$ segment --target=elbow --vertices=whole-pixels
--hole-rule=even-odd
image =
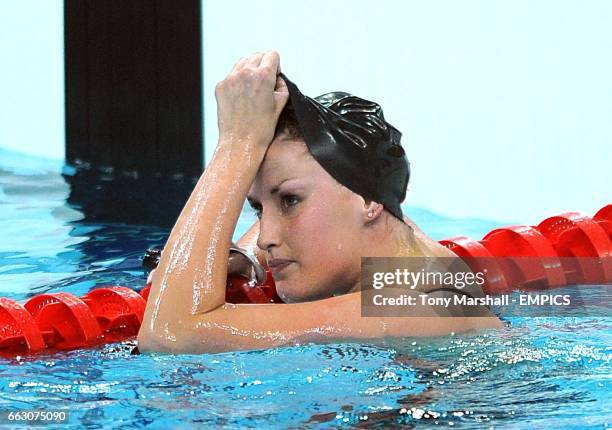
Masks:
[[[161,330],[152,330],[142,325],[137,337],[138,348],[140,352],[145,353],[194,354],[212,352],[221,352],[227,350],[215,343],[212,338],[205,336],[201,338],[198,336],[203,334],[193,330],[193,326],[180,325],[175,327],[175,332],[167,329]]]
[[[146,330],[141,327],[138,334],[137,338],[138,350],[143,353],[150,352],[164,352],[163,346],[159,344],[152,333]]]
[[[139,351],[145,353],[149,352],[172,353],[177,353],[182,352],[179,346],[173,336],[169,334],[165,335],[161,333],[153,331],[149,329],[145,329],[143,324],[140,329],[137,338],[138,347]]]

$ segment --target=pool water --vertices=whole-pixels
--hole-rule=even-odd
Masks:
[[[561,316],[532,318],[509,317],[506,329],[428,339],[410,338],[367,344],[304,345],[260,351],[197,355],[131,355],[133,341],[77,351],[31,357],[0,358],[0,411],[65,409],[70,414],[69,422],[60,428],[315,428],[431,428],[607,428],[612,422],[612,319],[608,316]],[[163,245],[169,229],[157,226],[89,222],[79,210],[66,203],[70,189],[61,174],[62,164],[1,151],[0,164],[0,296],[22,301],[42,292],[66,291],[81,296],[95,286],[120,285],[141,289],[145,279],[140,259],[145,248]],[[469,219],[451,220],[408,205],[405,210],[423,229],[437,239],[458,234],[479,238],[501,222]],[[255,217],[246,207],[237,228],[237,235],[246,230]],[[583,286],[582,296],[600,303],[602,290]],[[0,428],[11,426],[4,420]]]

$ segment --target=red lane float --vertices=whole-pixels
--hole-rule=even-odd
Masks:
[[[467,237],[459,236],[438,241],[443,245],[463,259],[472,271],[483,273],[485,278],[485,284],[483,287],[488,294],[500,294],[510,290],[506,277],[497,259],[494,259],[490,251],[479,242]]]
[[[150,283],[147,283],[145,286],[139,293],[143,298],[146,301],[148,301],[151,285]]]
[[[480,241],[491,253],[494,257],[498,257],[500,264],[504,266],[508,284],[515,287],[527,288],[546,288],[566,285],[566,278],[559,259],[551,243],[536,228],[525,226],[510,226],[491,231]]]
[[[612,243],[608,234],[600,224],[586,215],[576,212],[570,212],[544,219],[537,227],[551,243],[560,257],[573,257],[562,259],[565,264],[564,268],[568,275],[568,281],[573,284],[580,283],[594,284],[607,282],[612,280]]]
[[[601,208],[592,219],[580,213],[572,212],[544,219],[537,227],[511,226],[495,229],[479,241],[460,236],[439,241],[464,260],[473,270],[485,273],[485,293],[498,294],[518,289],[546,288],[572,284],[612,282],[612,204]],[[0,355],[12,355],[36,352],[51,348],[64,350],[123,340],[136,334],[141,324],[150,289],[150,283],[138,293],[128,288],[119,286],[96,288],[81,298],[62,292],[35,296],[22,305],[10,299],[0,298]],[[276,292],[272,275],[269,271],[267,285],[254,285],[248,279],[241,277],[229,277],[225,300],[232,303],[282,303]]]
[[[151,285],[147,284],[139,293],[127,287],[119,286],[96,288],[80,298],[68,293],[57,293],[37,295],[22,305],[10,299],[0,298],[0,355],[10,355],[31,353],[49,349],[67,350],[105,343],[121,341],[136,335],[141,325]],[[225,300],[232,303],[281,303],[276,290],[271,272],[268,271],[266,285],[253,285],[249,279],[239,276],[229,277]]]
[[[133,334],[137,333],[143,318],[146,302],[144,298],[136,292],[126,287],[118,286],[94,289],[84,296],[83,301],[88,305],[96,319],[102,331],[105,332],[117,330],[123,330]]]
[[[547,288],[573,284],[602,284],[612,282],[612,205],[608,204],[599,210],[592,219],[585,215],[575,212],[567,213],[545,219],[537,227],[512,226],[495,229],[479,241],[464,237],[456,237],[440,241],[440,243],[464,259],[472,270],[485,273],[484,292],[490,294],[496,294],[519,289],[526,290]]]
[[[593,220],[599,224],[607,233],[612,242],[612,204],[602,207],[594,216]]]
[[[36,351],[44,349],[46,347],[41,333],[32,315],[20,304],[12,300],[4,298],[0,298],[0,350],[5,349],[18,349],[23,345],[29,351]]]
[[[259,285],[255,285],[253,281],[241,276],[232,276],[228,277],[228,282],[226,292],[226,301],[230,303],[282,303],[282,301],[276,292],[276,289],[271,271],[267,267],[266,271],[267,279],[266,283]]]
[[[72,294],[60,292],[51,294],[42,294],[34,297],[25,303],[24,307],[34,317],[47,346],[59,349],[72,349],[92,344],[99,339],[102,333],[94,315],[86,303]]]

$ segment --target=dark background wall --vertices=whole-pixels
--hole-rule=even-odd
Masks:
[[[159,216],[174,220],[203,168],[201,17],[200,0],[65,0],[66,140],[66,161],[75,168],[66,172],[73,189],[70,202],[78,206],[92,219],[158,223]],[[92,185],[97,191],[92,197]],[[103,207],[113,207],[113,212]]]

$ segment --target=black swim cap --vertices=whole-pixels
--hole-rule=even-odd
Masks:
[[[376,103],[342,92],[328,93],[312,99],[302,94],[294,83],[281,74],[288,87],[290,99],[286,108],[293,108],[309,151],[315,159],[330,175],[347,188],[367,199],[383,204],[385,208],[396,217],[403,221],[403,214],[400,206],[405,197],[410,173],[409,164],[400,143],[401,133],[384,119],[382,108]]]

